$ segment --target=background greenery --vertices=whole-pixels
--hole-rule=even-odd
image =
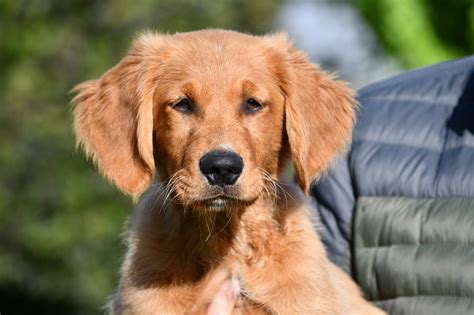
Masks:
[[[80,152],[76,153],[69,108],[69,89],[80,81],[97,77],[120,60],[125,53],[133,35],[144,29],[155,29],[165,32],[184,31],[208,27],[219,27],[260,34],[274,29],[274,16],[282,1],[264,0],[190,1],[156,0],[137,0],[131,1],[93,0],[0,0],[0,255],[0,314],[97,314],[116,283],[123,250],[120,238],[123,223],[130,211],[131,202],[102,180],[92,166],[85,161]],[[360,11],[379,38],[381,52],[391,53],[406,69],[471,54],[474,49],[474,2],[470,0],[358,0],[349,3]]]

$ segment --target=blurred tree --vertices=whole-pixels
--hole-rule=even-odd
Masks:
[[[134,35],[146,28],[166,32],[185,31],[209,27],[227,28],[259,34],[270,30],[277,4],[276,0],[229,0],[225,1],[203,0],[199,1],[149,0],[122,1],[102,0],[23,0],[1,0],[0,5],[0,102],[3,106],[0,115],[0,310],[1,314],[87,314],[102,313],[101,308],[116,284],[121,255],[120,236],[121,227],[131,208],[130,202],[103,180],[75,149],[68,104],[70,88],[83,80],[95,78],[119,61],[124,54]]]
[[[437,0],[356,0],[355,4],[366,18],[387,48],[408,67],[417,67],[438,62],[457,58],[474,52],[474,0],[457,0],[453,1]]]

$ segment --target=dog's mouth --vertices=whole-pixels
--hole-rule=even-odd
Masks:
[[[193,207],[201,210],[208,211],[228,211],[236,209],[243,206],[249,205],[253,201],[239,198],[238,197],[221,194],[215,196],[202,199],[197,201],[193,203]]]
[[[198,201],[196,205],[200,208],[202,208],[206,210],[214,211],[218,211],[229,210],[237,206],[239,202],[239,200],[237,199],[224,196],[218,196],[216,197],[215,197]]]
[[[184,192],[178,191],[176,196],[173,200],[177,203],[182,205],[188,209],[193,209],[197,211],[231,211],[241,209],[253,203],[257,199],[258,195],[250,195],[243,193],[239,184],[234,186],[208,186],[203,189],[198,189],[190,194],[188,194],[185,189]]]

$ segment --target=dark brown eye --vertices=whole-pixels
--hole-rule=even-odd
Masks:
[[[180,100],[172,107],[175,109],[181,112],[186,113],[190,113],[194,112],[194,105],[191,100],[187,98],[184,98]]]
[[[248,98],[245,103],[245,110],[249,113],[255,113],[259,111],[263,108],[263,105],[253,98]]]

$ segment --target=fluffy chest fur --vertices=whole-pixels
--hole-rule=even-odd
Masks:
[[[310,274],[308,268],[315,263],[322,264],[326,263],[323,249],[317,238],[309,216],[309,207],[297,193],[287,194],[278,201],[272,203],[270,198],[262,197],[249,205],[226,212],[200,213],[171,204],[165,208],[150,195],[141,203],[133,217],[128,239],[129,250],[122,271],[124,275],[121,285],[125,290],[119,291],[115,301],[121,301],[115,306],[125,311],[135,305],[136,296],[125,292],[130,291],[142,292],[147,289],[173,290],[180,293],[173,296],[172,304],[181,308],[199,312],[207,307],[224,281],[231,278],[239,282],[241,290],[235,309],[236,314],[241,311],[261,313],[265,314],[271,312],[261,300],[273,299],[274,291],[284,286],[288,290],[293,281],[305,279],[308,287],[324,279],[324,273],[318,276],[323,278],[310,281],[306,276],[299,279],[287,278],[286,274]],[[157,299],[155,307],[163,306],[163,302]],[[317,270],[310,272],[314,275],[318,274]],[[329,289],[325,294],[331,294]],[[311,248],[310,255],[307,248]]]

